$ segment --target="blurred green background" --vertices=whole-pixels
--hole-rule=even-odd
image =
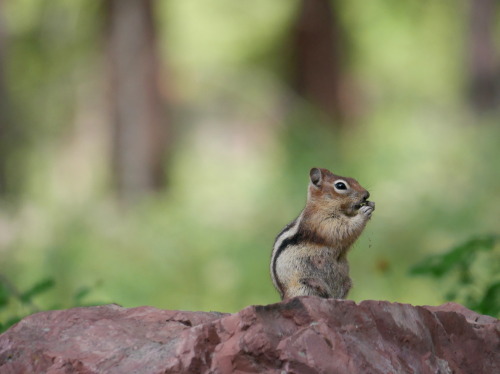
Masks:
[[[494,1],[260,0],[244,3],[231,0],[108,1],[21,0],[0,2],[0,273],[9,293],[18,295],[44,280],[50,279],[46,292],[30,299],[31,306],[17,300],[5,301],[0,318],[49,308],[112,302],[128,307],[150,305],[158,308],[234,312],[250,304],[265,304],[279,301],[267,271],[274,237],[304,207],[309,169],[316,165],[356,179],[368,189],[377,206],[374,216],[349,256],[354,287],[348,297],[354,300],[378,299],[417,304],[438,304],[447,300],[447,282],[409,275],[409,268],[431,254],[441,253],[480,234],[498,234],[500,213],[500,47],[499,8]],[[472,270],[477,289],[498,280],[500,256],[498,241],[491,252],[478,254]]]

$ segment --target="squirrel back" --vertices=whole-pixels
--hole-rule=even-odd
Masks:
[[[297,218],[286,226],[276,237],[271,258],[270,271],[273,282],[282,299],[296,296],[313,295],[328,298],[345,298],[352,284],[349,274],[349,267],[346,257],[348,250],[362,232],[375,207],[374,202],[368,201],[369,194],[355,179],[336,175],[326,169],[314,168],[310,172],[310,179],[306,206]]]

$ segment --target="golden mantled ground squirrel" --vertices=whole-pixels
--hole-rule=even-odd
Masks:
[[[282,299],[306,295],[313,295],[326,298],[345,298],[352,285],[349,275],[349,267],[346,257],[348,250],[360,235],[375,208],[375,202],[368,201],[369,193],[355,179],[336,175],[325,169],[313,168],[310,172],[310,179],[306,206],[297,218],[289,224],[278,234],[273,247],[270,269],[273,282]]]

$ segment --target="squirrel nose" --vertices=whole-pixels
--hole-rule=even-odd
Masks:
[[[365,201],[368,200],[369,196],[370,198],[370,193],[367,191],[366,191],[363,198]]]

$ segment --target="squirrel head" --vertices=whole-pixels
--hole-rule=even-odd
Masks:
[[[332,173],[329,170],[320,168],[312,168],[310,171],[310,181],[308,191],[308,204],[313,205],[316,212],[324,211],[325,215],[332,216],[342,214],[351,217],[357,215],[360,208],[365,205],[370,205],[374,206],[373,202],[367,201],[370,195],[368,191],[361,186],[356,180],[352,178],[339,176]]]

